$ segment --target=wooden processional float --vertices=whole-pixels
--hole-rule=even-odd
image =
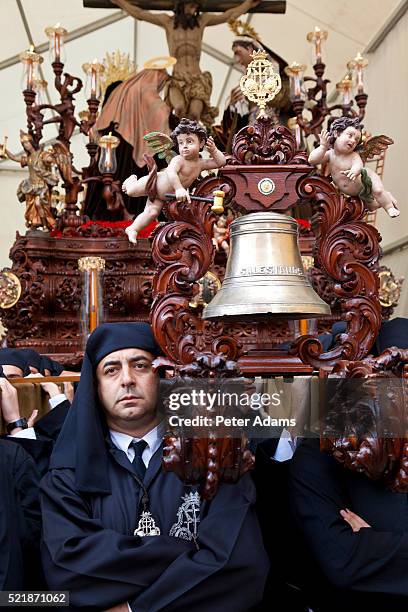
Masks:
[[[255,124],[244,128],[235,135],[231,156],[216,177],[207,177],[198,184],[194,195],[206,197],[219,188],[225,192],[225,206],[235,218],[231,225],[231,248],[224,281],[219,291],[203,311],[193,302],[199,283],[214,263],[213,230],[216,218],[208,203],[194,208],[185,203],[173,201],[164,205],[168,222],[155,231],[152,246],[152,256],[157,270],[153,280],[153,301],[151,319],[155,335],[166,356],[161,362],[186,381],[226,382],[233,377],[249,375],[317,375],[323,378],[335,369],[338,376],[354,376],[363,369],[365,376],[397,376],[406,355],[366,359],[378,333],[381,321],[377,273],[380,237],[376,228],[364,222],[365,208],[361,199],[343,196],[327,178],[316,174],[308,163],[305,152],[298,150],[293,133],[283,126],[277,126],[261,112]],[[248,451],[245,435],[218,439],[211,427],[206,438],[187,437],[181,429],[167,435],[164,456],[165,467],[176,472],[185,482],[201,485],[203,497],[213,498],[221,481],[234,482],[253,466],[253,457]],[[338,337],[336,345],[326,353],[316,336],[301,335],[288,351],[265,346],[264,340],[270,326],[277,320],[326,316],[334,306],[347,323],[347,331]],[[331,290],[329,304],[316,294],[305,275],[299,254],[295,221],[287,214],[293,206],[308,205],[314,207],[314,268]],[[396,445],[393,471],[397,474],[406,460],[408,448]],[[367,464],[379,463],[383,450],[371,446]],[[406,471],[399,478],[399,490],[408,490],[408,477]],[[262,104],[274,92],[262,92]]]

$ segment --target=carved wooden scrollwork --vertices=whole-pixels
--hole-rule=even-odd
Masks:
[[[406,427],[406,387],[408,383],[407,369],[408,359],[408,350],[391,347],[375,358],[369,357],[359,361],[339,360],[331,373],[342,379],[360,379],[364,387],[373,386],[370,393],[370,387],[363,392],[359,402],[358,392],[351,394],[348,390],[349,404],[341,408],[347,412],[347,432],[342,436],[321,438],[321,449],[329,453],[348,469],[365,474],[368,478],[382,481],[385,486],[396,492],[408,493],[408,431]],[[370,415],[370,402],[366,400],[371,396],[382,404],[378,413],[378,406]],[[379,391],[380,385],[386,385],[382,395]],[[391,423],[390,433],[386,433],[388,422]],[[383,400],[377,399],[384,396]]]
[[[290,130],[280,125],[272,127],[268,118],[260,118],[254,125],[246,126],[239,131],[234,140],[232,151],[232,156],[227,163],[235,165],[260,164],[281,164],[306,163],[306,157],[304,153],[297,152],[297,147],[295,138]]]
[[[62,355],[56,359],[70,366],[78,361],[77,355],[83,350],[84,342],[81,331],[82,276],[78,270],[78,259],[85,255],[102,256],[106,261],[104,280],[105,315],[107,321],[124,320],[148,320],[151,300],[151,281],[153,274],[149,243],[145,240],[140,240],[137,246],[130,245],[122,228],[115,228],[109,233],[110,228],[92,224],[87,227],[71,228],[69,236],[54,237],[44,232],[30,232],[25,236],[18,236],[10,254],[13,263],[12,271],[20,280],[22,287],[21,299],[10,309],[2,312],[2,321],[7,330],[7,342],[9,347],[30,346],[42,353]]]
[[[379,248],[380,236],[376,228],[363,222],[365,211],[363,202],[358,198],[350,198],[338,193],[333,185],[324,177],[314,176],[301,179],[297,187],[299,195],[305,201],[312,200],[319,205],[317,224],[319,231],[317,237],[315,251],[315,266],[328,277],[331,288],[342,313],[342,319],[347,321],[347,332],[341,336],[338,344],[329,352],[323,354],[320,342],[315,338],[304,336],[299,339],[292,350],[305,363],[318,367],[334,365],[337,359],[357,360],[367,355],[377,336],[381,322],[381,308],[378,297],[378,277],[374,269],[377,264],[380,253]]]
[[[171,222],[156,230],[152,246],[152,256],[157,270],[153,282],[154,299],[151,312],[152,323],[157,339],[169,357],[180,365],[200,362],[202,370],[221,369],[224,363],[216,360],[216,356],[235,361],[238,355],[238,343],[231,337],[223,334],[223,324],[204,321],[190,304],[197,286],[193,284],[205,275],[212,262],[214,249],[211,239],[213,225],[216,219],[215,215],[211,212],[209,202],[192,207],[188,204],[175,201],[167,204],[165,211]]]

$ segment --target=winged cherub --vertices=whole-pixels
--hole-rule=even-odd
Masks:
[[[178,201],[191,201],[188,189],[197,178],[203,170],[209,170],[220,168],[225,165],[226,161],[225,155],[218,150],[212,138],[208,138],[206,129],[197,122],[183,118],[180,123],[171,134],[170,138],[164,134],[153,132],[144,137],[156,153],[165,158],[169,165],[166,169],[158,172],[154,160],[146,158],[150,170],[149,175],[138,179],[134,174],[124,181],[122,188],[127,195],[135,197],[148,195],[148,199],[144,210],[126,230],[130,242],[136,243],[137,234],[159,216],[165,201],[166,194],[175,192],[175,196]],[[207,159],[201,158],[200,152],[205,145],[211,157]],[[171,150],[172,146],[179,150],[178,156]]]
[[[329,131],[323,129],[320,135],[320,145],[309,154],[309,163],[316,165],[321,163],[326,164],[335,185],[345,194],[351,196],[359,196],[366,204],[368,209],[372,211],[382,207],[390,217],[396,217],[400,214],[396,200],[390,192],[386,191],[380,178],[375,172],[368,168],[364,168],[364,163],[370,158],[380,153],[393,143],[392,139],[383,135],[369,138],[361,145],[362,127],[358,118],[341,117],[334,120]]]

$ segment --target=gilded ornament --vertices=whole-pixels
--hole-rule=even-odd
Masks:
[[[267,58],[267,53],[264,51],[254,51],[252,55],[252,60],[248,66],[246,74],[240,79],[240,87],[244,95],[251,101],[256,103],[260,110],[257,119],[268,116],[265,111],[266,105],[269,102],[276,96],[281,89],[282,85],[280,75],[274,71],[273,65]]]
[[[19,299],[21,295],[21,284],[18,277],[12,272],[4,268],[0,273],[0,307],[3,309],[7,309],[12,307],[16,304]]]
[[[104,71],[100,78],[100,83],[102,94],[104,94],[108,86],[115,81],[125,81],[136,73],[136,65],[130,58],[129,54],[122,53],[118,50],[111,53],[107,53],[102,63],[104,67]]]
[[[105,261],[103,258],[95,256],[88,256],[84,257],[78,259],[78,268],[80,271],[99,270],[105,270]]]

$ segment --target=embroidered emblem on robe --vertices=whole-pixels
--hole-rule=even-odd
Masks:
[[[181,497],[182,502],[177,512],[177,522],[174,523],[170,530],[169,535],[186,540],[196,540],[198,526],[200,522],[200,495],[196,490]]]

